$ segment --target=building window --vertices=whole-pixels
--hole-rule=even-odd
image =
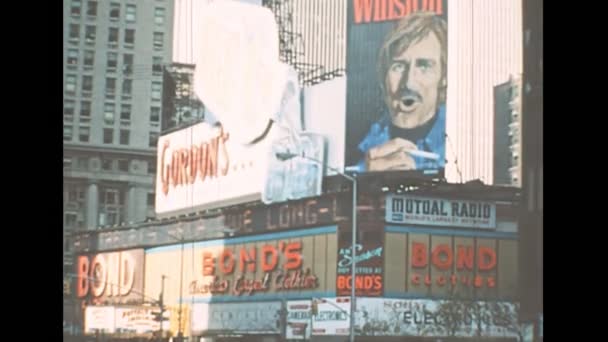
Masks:
[[[109,27],[108,44],[111,46],[115,46],[118,44],[119,36],[119,32],[118,28],[111,27],[110,29]]]
[[[76,76],[74,75],[66,75],[66,84],[65,89],[67,93],[71,93],[71,94],[75,93],[76,89]]]
[[[124,43],[128,45],[134,45],[135,37],[135,30],[133,29],[126,29],[125,32],[125,38]]]
[[[147,196],[147,206],[149,207],[153,207],[155,204],[155,194],[153,193],[148,193]]]
[[[122,85],[122,95],[125,96],[131,96],[132,90],[132,80],[128,79],[124,79]]]
[[[111,3],[110,7],[110,11],[109,15],[111,20],[118,20],[120,16],[120,4],[118,3]]]
[[[64,103],[64,109],[63,111],[64,115],[64,119],[65,117],[66,116],[72,116],[74,115],[75,107],[75,102],[72,100],[66,100]]]
[[[82,82],[82,91],[85,92],[92,92],[93,88],[93,81],[92,76],[88,75],[83,75]]]
[[[118,161],[118,170],[124,172],[128,172],[128,168],[129,164],[128,160],[120,159]]]
[[[78,63],[78,50],[74,49],[69,49],[67,52],[67,64],[70,65],[77,65]]]
[[[127,130],[120,130],[120,136],[119,143],[122,145],[129,145],[129,133],[131,133]]]
[[[85,126],[80,126],[79,129],[79,141],[82,142],[89,142],[90,132],[90,128]]]
[[[131,117],[131,105],[127,104],[122,104],[121,107],[121,112],[120,116],[121,122],[124,121],[129,122]]]
[[[154,49],[158,50],[162,50],[163,46],[163,33],[158,32],[154,32],[153,37],[153,43]]]
[[[151,107],[150,120],[151,123],[158,123],[160,119],[160,108],[158,107]]]
[[[110,69],[115,69],[117,66],[118,60],[117,53],[113,52],[108,52],[107,57],[107,68]]]
[[[113,161],[114,160],[110,159],[103,158],[102,161],[102,170],[107,171],[112,171],[113,169]]]
[[[86,123],[90,122],[91,112],[91,102],[89,101],[81,101],[80,112],[80,122],[82,123]]]
[[[73,212],[65,212],[64,217],[64,226],[67,228],[72,228],[76,226],[77,218],[77,213]]]
[[[95,17],[97,14],[97,1],[88,1],[87,6],[87,16]]]
[[[153,63],[152,70],[154,75],[162,75],[162,57],[157,56],[153,56]]]
[[[108,128],[104,128],[103,131],[103,143],[106,144],[112,144],[113,142],[113,129]]]
[[[148,174],[156,174],[156,169],[157,165],[156,165],[155,161],[148,161],[147,166],[148,164]]]
[[[85,92],[89,92],[89,93],[93,91],[93,76],[82,75],[82,91]]]
[[[136,20],[136,6],[132,4],[128,4],[126,7],[125,18],[127,22],[135,22]]]
[[[149,135],[149,147],[156,147],[158,141],[159,135],[157,132],[150,132]]]
[[[123,57],[123,73],[126,75],[131,75],[133,70],[133,55],[131,54],[124,54]]]
[[[84,63],[83,61],[84,66],[88,66],[92,67],[94,63],[94,51],[89,50],[85,50],[84,53]]]
[[[69,29],[69,40],[74,41],[78,41],[79,39],[80,26],[77,24],[70,24]]]
[[[116,79],[114,78],[106,78],[106,87],[105,89],[107,97],[113,97],[115,93],[116,83]]]
[[[64,141],[71,141],[72,139],[73,134],[73,130],[72,126],[64,125],[63,133]]]
[[[112,124],[114,123],[115,109],[115,105],[112,103],[105,103],[104,108],[104,123],[107,124]]]
[[[88,168],[88,158],[86,157],[79,157],[77,160],[77,168],[83,170],[89,169]]]
[[[154,11],[154,20],[155,24],[159,25],[163,25],[164,24],[165,10],[164,8],[160,8],[156,7]]]
[[[64,156],[63,161],[63,167],[64,169],[68,169],[72,167],[72,157],[70,156]],[[72,193],[69,193],[69,200],[74,201],[76,200],[76,195],[75,191],[72,195]]]
[[[95,43],[96,35],[96,27],[87,25],[85,29],[85,42],[88,44],[93,44]]]
[[[159,82],[152,82],[151,97],[152,99],[156,100],[160,100],[161,98],[161,83]]]
[[[81,14],[81,9],[82,5],[81,0],[72,0],[71,4],[71,8],[70,12],[72,16],[80,16]]]

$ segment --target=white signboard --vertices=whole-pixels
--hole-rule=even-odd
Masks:
[[[386,195],[386,221],[390,223],[401,223],[440,226],[496,229],[496,206],[494,203],[471,201],[442,199],[421,197],[405,195]]]
[[[94,333],[97,331],[107,333],[115,333],[115,312],[114,307],[108,306],[87,306],[85,309],[85,327],[84,329],[85,333]]]
[[[348,335],[350,331],[350,322],[349,318],[350,312],[350,297],[337,297],[335,298],[323,298],[317,300],[317,315],[313,315],[313,324],[312,335]]]
[[[312,319],[311,314],[311,300],[300,300],[296,301],[287,301],[287,315],[286,338],[289,339],[310,339]]]
[[[250,302],[248,303],[194,303],[192,311],[192,320],[191,325],[193,332],[198,333],[209,331],[219,331],[227,333],[272,334],[280,334],[280,328],[279,324],[280,320],[281,302]]]
[[[158,142],[156,182],[156,198],[155,209],[157,214],[164,214],[204,207],[216,207],[246,201],[259,199],[267,167],[267,142],[263,141],[254,145],[246,146],[235,141],[233,136],[221,126],[213,126],[207,123],[201,123],[160,137]]]
[[[116,308],[115,313],[115,328],[117,332],[128,332],[142,334],[151,333],[160,329],[160,322],[156,322],[152,313],[154,311],[158,312],[159,308],[145,307],[135,307],[131,308]],[[165,311],[166,315],[169,311]]]
[[[377,298],[358,298],[355,328],[357,334],[368,336],[372,335],[381,336],[428,336],[437,337],[453,335],[463,337],[470,337],[477,336],[479,328],[481,336],[488,337],[516,337],[515,333],[511,330],[517,320],[516,312],[513,304],[504,302],[494,303],[477,302],[477,309],[473,309],[465,304],[453,301],[413,300]],[[448,312],[454,312],[454,315],[444,314]],[[450,324],[445,323],[452,320]]]

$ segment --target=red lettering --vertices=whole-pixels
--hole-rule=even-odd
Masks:
[[[190,150],[189,165],[188,163],[189,169],[189,171],[187,175],[187,180],[189,184],[193,184],[196,179],[197,174],[200,155],[198,146],[194,145],[192,145]]]
[[[468,247],[459,245],[457,248],[458,248],[457,253],[457,269],[460,270],[464,269],[465,267],[469,270],[473,270],[474,251],[472,247]]]
[[[88,257],[84,256],[79,256],[77,260],[77,294],[78,298],[84,297],[88,293],[89,283],[88,275],[89,271],[89,261]]]
[[[225,144],[229,137],[229,134],[223,132],[223,126],[220,130],[220,131],[218,139],[220,148],[220,152],[222,157],[223,165],[220,170],[222,176],[225,176],[228,172],[230,163],[228,154],[227,149]]]
[[[478,269],[485,271],[493,269],[496,265],[496,251],[491,248],[483,246],[480,246],[478,250],[479,255],[478,258]]]
[[[277,265],[278,261],[278,255],[277,251],[275,247],[270,245],[266,245],[262,247],[262,256],[261,260],[262,264],[262,270],[265,272],[271,271],[275,269]],[[270,262],[268,263],[267,259],[269,255],[271,258]]]
[[[416,285],[419,285],[420,283],[420,275],[418,274],[413,274],[412,277],[412,283]]]
[[[483,283],[483,279],[482,277],[478,275],[479,276],[475,276],[474,281],[474,285],[476,288],[480,288],[481,287]]]
[[[449,269],[452,264],[453,258],[452,252],[450,248],[447,244],[442,244],[433,249],[432,256],[432,261],[434,265],[440,269],[444,270]],[[446,256],[445,260],[442,260],[441,255],[442,253]]]
[[[381,290],[382,288],[382,280],[381,276],[376,276],[374,279],[374,289],[377,290]]]
[[[245,248],[240,249],[240,270],[245,273],[245,266],[247,266],[247,271],[253,273],[255,273],[256,267],[256,251],[255,246],[252,246],[248,254]]]
[[[179,170],[179,183],[184,185],[187,184],[188,180],[188,176],[187,167],[189,160],[188,155],[189,157],[189,153],[188,149],[184,148],[180,150],[181,155]]]
[[[214,260],[213,255],[209,252],[203,252],[203,257],[202,255],[203,261],[203,268],[202,270],[203,276],[209,276],[214,274],[215,273]]]
[[[414,242],[412,245],[412,266],[416,268],[421,268],[426,267],[427,263],[427,256],[426,245],[422,243]]]
[[[487,285],[489,288],[493,288],[497,286],[496,285],[495,278],[493,277],[488,277],[487,280]]]
[[[425,277],[425,282],[424,280],[425,285],[429,286],[431,285],[431,281],[430,276],[428,273]]]
[[[107,281],[107,266],[105,260],[101,254],[97,254],[93,259],[90,266],[90,270],[91,274],[95,279],[92,280],[91,287],[91,291],[94,297],[98,297],[102,295],[105,289]]]
[[[294,242],[288,243],[285,249],[284,253],[287,260],[284,266],[285,269],[288,270],[296,269],[300,267],[302,262],[301,252],[302,244],[299,240],[298,242]]]
[[[162,190],[163,194],[167,195],[168,194],[169,186],[169,177],[170,165],[165,166],[164,162],[165,160],[165,155],[166,151],[169,147],[170,141],[166,140],[163,145],[160,160],[160,175],[162,186]]]
[[[208,157],[210,153],[209,148],[207,143],[203,142],[200,146],[200,152],[199,163],[200,163],[198,168],[199,170],[199,176],[201,181],[204,181],[207,175],[207,171]]]
[[[381,1],[376,0],[374,3],[375,4],[374,9],[374,21],[382,21],[386,19],[386,2],[385,0],[381,0]]]
[[[371,22],[372,6],[372,0],[354,0],[354,14],[355,20],[353,21],[357,24],[361,23],[362,21],[367,22]]]
[[[440,275],[437,281],[437,284],[440,286],[444,286],[446,283],[446,278],[442,275],[441,277]]]
[[[233,273],[235,264],[235,261],[232,250],[228,249],[224,249],[221,254],[219,261],[219,267],[223,274],[224,274],[228,275]],[[226,260],[228,260],[228,264],[226,266]]]

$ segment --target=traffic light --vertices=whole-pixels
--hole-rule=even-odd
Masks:
[[[163,317],[162,316],[162,312],[158,311],[154,311],[152,312],[153,318],[153,320],[157,322],[159,322],[161,321]]]
[[[168,312],[164,310],[162,311],[154,311],[150,313],[153,315],[153,320],[157,322],[165,321],[169,321]]]

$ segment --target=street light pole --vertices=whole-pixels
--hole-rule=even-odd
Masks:
[[[163,275],[161,275],[161,291],[159,297],[160,317],[160,328],[159,341],[162,341],[163,329],[163,324],[164,304],[164,282],[166,277],[163,273]]]
[[[335,168],[325,164],[319,160],[302,155],[287,152],[285,153],[276,153],[276,157],[280,160],[285,161],[296,157],[300,157],[314,162],[335,172],[352,182],[352,229],[351,256],[352,260],[351,267],[351,289],[350,300],[351,304],[350,309],[350,323],[349,327],[350,335],[349,342],[355,342],[355,334],[354,325],[356,305],[356,288],[355,290],[356,282],[356,258],[355,258],[357,231],[357,224],[356,220],[357,214],[357,178],[343,173],[339,170]]]

